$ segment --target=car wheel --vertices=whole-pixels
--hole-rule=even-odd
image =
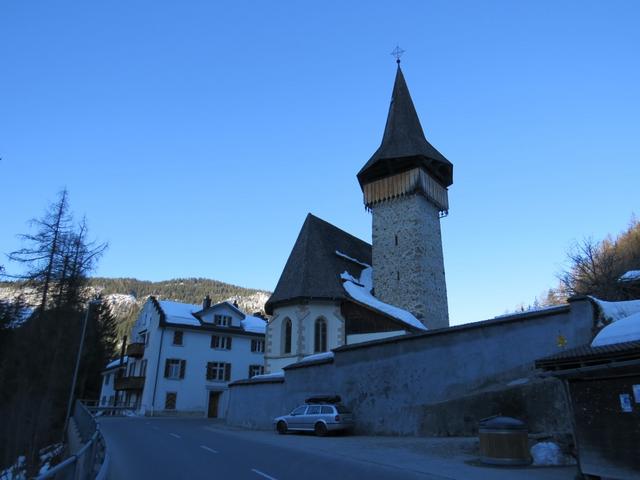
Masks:
[[[277,424],[276,428],[278,433],[281,434],[286,434],[288,429],[286,423],[283,421],[279,421]]]
[[[317,422],[319,423],[316,423],[314,429],[314,433],[318,436],[325,436],[328,432],[327,428],[325,424],[321,422]]]

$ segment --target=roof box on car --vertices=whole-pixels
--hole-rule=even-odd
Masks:
[[[311,404],[324,403],[340,403],[342,398],[338,395],[319,395],[317,396],[313,396],[306,399],[305,403]]]

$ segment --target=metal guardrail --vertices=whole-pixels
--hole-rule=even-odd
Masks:
[[[73,417],[83,445],[76,453],[36,478],[38,480],[46,480],[50,479],[61,480],[72,480],[103,479],[107,477],[108,459],[105,442],[97,424],[91,414],[83,404],[77,400],[74,407]]]

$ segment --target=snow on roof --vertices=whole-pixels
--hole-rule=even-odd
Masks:
[[[599,308],[605,324],[616,321],[640,312],[640,300],[621,301],[613,302],[600,300],[594,297],[589,297]]]
[[[355,263],[364,267],[369,267],[372,266],[368,264],[360,261],[345,254],[337,250],[336,249],[335,254],[339,256]]]
[[[353,299],[370,307],[386,314],[408,325],[421,330],[427,330],[427,328],[411,313],[398,307],[383,302],[379,300],[371,294],[372,286],[372,276],[373,268],[369,266],[362,271],[358,282],[354,282],[354,277],[345,271],[340,275],[343,280],[343,287]]]
[[[639,280],[640,280],[640,270],[630,270],[620,277],[618,281],[621,282],[633,282]]]
[[[591,343],[592,347],[602,346],[635,341],[640,341],[640,312],[639,312],[615,321],[608,325],[599,332]]]
[[[285,374],[283,370],[279,370],[271,373],[255,375],[250,378],[255,379],[278,378],[284,378]]]
[[[298,363],[312,362],[315,361],[334,358],[334,353],[333,351],[329,351],[327,352],[323,352],[303,357]]]
[[[178,324],[196,326],[200,326],[201,324],[200,320],[193,316],[193,313],[201,310],[201,306],[165,300],[157,301],[165,314],[167,322]]]
[[[241,325],[244,330],[248,332],[258,333],[265,334],[266,330],[266,322],[261,318],[249,315],[245,315],[245,318],[241,321]]]
[[[109,369],[114,368],[119,365],[120,361],[120,358],[117,358],[106,365],[105,370]],[[126,364],[128,360],[128,358],[129,357],[125,356],[123,358],[123,364]]]

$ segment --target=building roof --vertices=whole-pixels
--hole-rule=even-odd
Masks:
[[[401,69],[398,65],[393,91],[386,124],[381,145],[357,175],[361,187],[366,184],[381,178],[417,167],[423,167],[438,181],[446,188],[453,183],[453,165],[437,150],[427,141],[422,128]]]
[[[357,276],[366,265],[362,263],[371,264],[371,245],[323,220],[311,214],[308,214],[273,293],[265,305],[266,312],[271,315],[276,305],[304,299],[308,300],[315,299],[341,300],[349,298],[342,286],[341,273],[345,271],[354,272]]]
[[[263,319],[246,314],[231,303],[226,301],[221,302],[203,310],[201,305],[189,304],[179,302],[163,300],[157,300],[153,295],[148,298],[153,304],[160,317],[160,326],[166,325],[179,326],[183,328],[188,328],[192,330],[203,330],[233,334],[258,335],[265,335],[266,323]],[[225,305],[237,312],[241,317],[241,327],[222,327],[203,322],[200,317],[206,311],[216,308]]]
[[[627,342],[594,347],[590,346],[584,346],[570,349],[536,361],[536,368],[547,370],[565,370],[588,366],[607,364],[640,359],[640,341]]]

